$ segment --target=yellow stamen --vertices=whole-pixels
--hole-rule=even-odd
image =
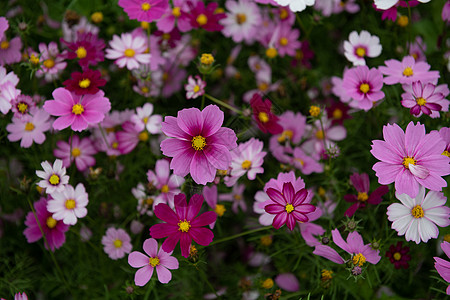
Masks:
[[[259,112],[258,117],[260,121],[260,122],[265,123],[267,123],[269,121],[269,117],[267,113],[263,112]]]
[[[177,18],[181,16],[181,8],[179,7],[174,7],[172,10],[172,15],[176,17]]]
[[[54,68],[55,63],[53,59],[46,59],[43,63],[43,64],[46,68],[51,69],[53,66]]]
[[[193,137],[192,142],[191,140],[192,146],[196,151],[203,150],[206,145],[206,139],[202,136],[198,135],[198,136]]]
[[[357,200],[363,202],[367,201],[368,199],[369,198],[367,193],[363,192],[358,192]]]
[[[332,279],[332,277],[333,271],[324,269],[321,272],[321,280],[324,281]]]
[[[49,229],[51,229],[55,227],[56,227],[57,223],[57,222],[54,218],[50,217],[49,216],[46,220],[46,224]]]
[[[309,112],[312,117],[316,117],[319,116],[319,115],[321,111],[320,107],[312,105],[311,107],[310,105],[310,109]]]
[[[87,77],[86,79],[84,79],[80,81],[79,82],[79,87],[82,88],[88,88],[90,86],[91,82]]]
[[[129,48],[124,51],[124,55],[127,57],[134,57],[135,53],[136,52],[132,49]]]
[[[444,239],[443,237],[444,241],[449,242],[450,242],[450,234],[448,234],[444,235]]]
[[[402,257],[400,253],[399,252],[395,252],[393,256],[394,260],[399,261],[401,258]]]
[[[54,185],[58,185],[60,181],[60,179],[58,175],[54,174],[53,173],[49,179],[50,184]]]
[[[285,207],[285,209],[287,213],[292,213],[290,212],[294,211],[294,206],[291,204],[287,204]]]
[[[370,88],[369,84],[365,83],[363,83],[359,86],[361,87],[359,88],[361,92],[365,94],[369,92]]]
[[[420,106],[422,106],[426,104],[427,103],[426,99],[422,98],[424,97],[420,97],[416,99],[416,103]]]
[[[277,50],[275,48],[271,47],[267,49],[266,52],[266,56],[269,58],[273,58],[277,56]]]
[[[30,61],[32,64],[37,65],[39,64],[39,57],[37,55],[33,54],[31,54]]]
[[[273,241],[271,236],[269,235],[265,235],[267,236],[262,236],[260,239],[262,245],[265,246],[269,246],[271,245]]]
[[[446,150],[441,154],[444,155],[448,157],[450,157],[450,152]]]
[[[76,115],[81,115],[84,111],[84,107],[80,104],[77,104],[73,105],[72,109],[72,113],[74,113]]]
[[[161,192],[164,193],[168,193],[169,191],[169,186],[167,185],[163,185],[161,189]]]
[[[342,118],[343,117],[343,113],[342,110],[341,110],[337,108],[333,111],[332,115],[333,117],[333,119],[337,119],[338,120]]]
[[[298,158],[295,158],[294,160],[299,162],[301,165],[303,167],[305,163],[302,159]]]
[[[279,138],[278,136],[278,142],[283,142],[287,140],[292,140],[293,136],[293,131],[291,130],[284,130],[280,136]]]
[[[315,134],[316,138],[319,139],[324,139],[325,136],[323,131],[322,130],[318,130]]]
[[[288,11],[286,10],[288,9],[282,8],[280,10],[280,18],[281,20],[285,20],[289,15]]]
[[[139,133],[138,138],[140,141],[145,142],[149,139],[149,135],[147,131],[143,131]]]
[[[33,131],[35,127],[33,123],[29,122],[27,122],[25,126],[25,130],[28,131]]]
[[[97,24],[103,21],[103,16],[102,12],[94,12],[91,16],[91,18],[92,22],[97,23]]]
[[[403,74],[404,76],[409,77],[413,75],[414,74],[413,71],[411,67],[408,67],[404,69]]]
[[[22,103],[22,102],[18,104],[17,103],[17,108],[21,113],[25,113],[28,108],[28,105],[26,103]]]
[[[364,57],[366,53],[366,52],[365,48],[361,47],[358,47],[355,52],[356,52],[356,55],[360,57]]]
[[[187,220],[181,221],[180,219],[180,222],[178,224],[179,227],[178,230],[184,232],[188,232],[191,226],[190,223],[190,221],[185,221]]]
[[[199,26],[205,26],[203,25],[207,24],[208,20],[207,16],[204,14],[200,14],[196,19],[197,22]]]
[[[420,205],[416,205],[416,207],[415,205],[411,211],[412,216],[417,219],[420,218],[424,217],[424,212],[421,206]]]
[[[114,247],[117,248],[121,248],[122,246],[122,241],[118,239],[116,239],[113,243]]]
[[[406,27],[409,23],[409,21],[408,17],[403,15],[404,16],[399,16],[397,20],[397,24],[402,27]]]
[[[74,199],[68,199],[67,201],[66,199],[65,206],[68,209],[74,209],[76,207],[76,203]]]
[[[149,3],[145,2],[143,4],[142,2],[141,9],[144,11],[148,11],[151,7],[151,5]]]
[[[274,283],[274,282],[271,278],[267,278],[262,284],[261,286],[265,289],[271,289],[273,287]]]
[[[9,47],[9,43],[6,39],[4,42],[3,40],[0,44],[0,48],[3,49],[8,49]]]
[[[263,92],[265,92],[269,87],[269,86],[266,82],[262,82],[258,85],[258,89]]]
[[[196,85],[195,85],[193,89],[193,92],[196,93],[200,91],[200,86]]]
[[[142,29],[146,30],[149,29],[150,24],[148,22],[144,21],[143,20],[140,24]]]
[[[279,42],[280,42],[280,45],[284,46],[288,45],[288,41],[289,42],[287,38],[283,37],[282,37]]]
[[[214,210],[219,217],[222,217],[224,214],[226,210],[225,206],[221,204],[217,204]]]
[[[157,257],[150,257],[149,260],[149,264],[153,267],[155,267],[160,264],[160,259]]]
[[[87,52],[85,48],[81,46],[76,50],[77,57],[80,59],[82,59],[86,57],[87,56]]]
[[[212,55],[207,53],[203,53],[200,59],[201,64],[206,65],[211,65],[214,61],[214,57]]]
[[[246,22],[246,15],[241,13],[237,13],[239,14],[236,14],[236,21],[238,24],[242,24]]]
[[[411,164],[416,165],[417,161],[412,157],[407,156],[407,157],[404,158],[402,164],[403,164],[405,168],[409,169],[409,164]]]
[[[117,142],[113,142],[112,144],[112,148],[115,149],[119,148],[118,147],[118,143]]]
[[[153,204],[154,200],[154,199],[150,197],[148,198],[147,198],[144,200],[145,204],[149,206]]]
[[[359,253],[355,255],[354,255],[352,259],[352,261],[354,265],[358,265],[359,267],[363,266],[363,265],[366,261],[366,259],[364,255],[360,253]]]
[[[146,94],[147,93],[149,92],[149,88],[145,86],[144,85],[141,89],[142,93]]]
[[[72,157],[75,157],[73,158],[80,156],[81,154],[81,152],[79,148],[73,148],[71,152]]]

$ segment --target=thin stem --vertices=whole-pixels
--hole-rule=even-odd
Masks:
[[[218,299],[219,296],[216,291],[212,285],[209,281],[204,271],[199,268],[198,267],[195,263],[194,266],[199,273],[203,280],[204,280],[211,290],[215,295]]]
[[[236,238],[254,233],[261,231],[267,230],[273,227],[271,226],[266,226],[260,228],[254,229],[244,232],[231,236],[230,236],[217,240],[213,241],[213,242],[207,246],[210,246],[224,242],[235,239]]]
[[[213,97],[210,95],[205,93],[204,96],[205,96],[209,99],[217,104],[229,109],[238,114],[242,114],[242,111],[239,110],[224,102],[223,101]]]
[[[201,110],[203,110],[205,103],[205,93],[203,93],[202,98],[201,106]],[[203,77],[202,79],[204,83],[205,81],[205,76],[203,73]]]

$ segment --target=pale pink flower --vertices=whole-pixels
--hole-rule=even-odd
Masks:
[[[152,187],[156,188],[160,193],[155,198],[153,203],[153,207],[160,203],[164,203],[168,205],[173,208],[174,206],[174,196],[181,193],[180,187],[186,180],[182,177],[171,173],[169,161],[165,159],[161,159],[156,162],[155,167],[155,171],[151,170],[147,171],[147,178]]]
[[[72,139],[69,139],[69,142],[61,141],[56,142],[56,147],[53,151],[54,156],[63,160],[64,167],[68,167],[75,161],[76,166],[79,171],[83,171],[90,167],[94,166],[96,162],[94,156],[97,152],[90,138],[84,138],[80,139],[77,135],[74,135]]]
[[[75,189],[70,185],[66,185],[64,190],[61,192],[56,192],[52,193],[52,199],[48,201],[47,208],[49,212],[53,213],[52,217],[56,220],[62,220],[65,224],[70,225],[74,225],[77,223],[77,219],[85,217],[87,213],[86,205],[88,204],[88,195],[83,184],[79,183]]]
[[[245,189],[245,185],[243,184],[234,184],[233,188],[231,193],[223,194],[219,194],[219,200],[232,202],[232,210],[236,215],[238,212],[238,207],[240,207],[242,211],[246,212],[247,210],[247,206],[243,194]]]
[[[119,0],[118,5],[124,9],[130,19],[135,19],[139,21],[152,22],[158,20],[162,16],[169,6],[168,4],[168,0]]]
[[[15,63],[20,62],[22,56],[21,52],[22,44],[20,37],[16,37],[10,40],[7,40],[5,36],[0,40],[0,66],[2,66]]]
[[[375,35],[371,35],[368,31],[362,30],[359,35],[356,31],[351,32],[349,36],[349,41],[344,41],[344,54],[349,61],[353,63],[354,66],[361,65],[366,65],[365,57],[377,57],[381,54],[382,48],[379,38]]]
[[[386,76],[384,79],[384,83],[390,85],[398,83],[405,84],[411,84],[415,81],[420,81],[423,83],[433,82],[439,78],[440,76],[438,71],[429,71],[430,65],[425,62],[420,61],[416,62],[413,56],[405,56],[401,62],[393,59],[387,60],[385,62],[386,66],[380,66],[378,69]]]
[[[40,43],[39,45],[41,68],[36,71],[36,76],[39,77],[45,76],[44,77],[47,82],[51,82],[59,77],[63,70],[66,68],[67,64],[64,60],[63,56],[59,54],[59,50],[57,44],[54,42],[50,42],[48,46],[44,43]]]
[[[11,72],[7,73],[6,69],[0,65],[0,113],[7,114],[11,108],[11,101],[17,98],[20,93],[20,90],[16,89],[19,79],[15,73]]]
[[[42,179],[38,184],[39,187],[46,189],[46,194],[51,194],[55,192],[61,192],[65,189],[65,185],[67,185],[70,177],[66,173],[66,169],[63,165],[63,161],[56,159],[52,167],[48,161],[42,162],[41,165],[44,171],[37,170],[36,175]]]
[[[137,127],[139,131],[146,129],[149,133],[153,134],[157,134],[161,133],[162,116],[157,114],[153,114],[154,109],[153,104],[149,103],[145,103],[142,107],[136,107],[136,113],[131,116],[131,120]]]
[[[51,124],[49,118],[50,118],[49,114],[42,109],[34,108],[29,114],[17,119],[15,115],[12,119],[12,123],[7,125],[5,129],[9,132],[8,136],[8,140],[13,142],[21,140],[20,146],[24,148],[29,148],[34,142],[37,144],[42,144],[46,138],[44,133],[50,129]]]
[[[256,37],[256,34],[262,21],[260,14],[261,14],[257,5],[249,0],[243,0],[235,1],[229,0],[224,4],[228,11],[225,19],[220,20],[220,24],[224,26],[222,33],[227,37],[231,37],[235,43],[239,43],[243,41],[248,44],[253,43]]]
[[[138,36],[134,36],[129,33],[122,33],[120,37],[114,34],[112,41],[109,42],[111,49],[106,49],[106,58],[116,60],[115,63],[121,68],[126,67],[130,70],[139,68],[140,65],[145,64],[149,64],[151,60],[151,56],[149,53],[145,53],[148,48],[147,40],[142,37]]]
[[[194,99],[198,97],[203,95],[205,92],[204,88],[206,87],[206,82],[201,79],[200,76],[196,75],[195,79],[190,75],[188,78],[188,82],[184,87],[186,91],[186,98],[189,99]]]
[[[4,37],[4,34],[9,27],[9,23],[7,19],[4,17],[0,17],[0,39],[1,41]]]
[[[131,252],[132,248],[131,241],[130,237],[125,230],[121,229],[116,229],[111,227],[107,230],[105,235],[103,236],[101,241],[104,247],[105,252],[111,259],[116,260],[122,258],[127,254]]]

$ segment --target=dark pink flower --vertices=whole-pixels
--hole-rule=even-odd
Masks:
[[[261,97],[258,93],[255,93],[250,101],[251,106],[253,111],[253,118],[257,123],[259,128],[265,133],[278,134],[283,132],[283,128],[278,122],[279,118],[274,114],[273,114],[271,110],[272,104],[270,100],[266,99],[263,101]]]
[[[214,235],[211,230],[202,227],[215,222],[217,218],[217,214],[212,211],[206,212],[197,217],[203,203],[203,196],[198,194],[193,194],[187,206],[185,194],[179,194],[175,196],[175,212],[166,204],[162,203],[158,204],[154,210],[155,216],[167,223],[157,224],[153,225],[150,229],[150,235],[156,239],[168,237],[162,244],[162,249],[167,252],[173,251],[177,243],[180,241],[180,245],[182,256],[188,257],[192,240],[201,245],[206,246],[212,242]]]
[[[118,5],[124,9],[128,16],[131,20],[135,19],[139,21],[152,22],[158,20],[165,12],[169,6],[168,0],[119,0]]]
[[[86,69],[83,73],[77,72],[73,72],[71,75],[72,78],[65,81],[63,83],[66,87],[66,89],[70,91],[75,93],[76,95],[95,94],[99,91],[99,87],[106,85],[106,80],[102,79],[100,71],[96,70]]]
[[[416,117],[420,117],[423,113],[428,115],[433,118],[441,117],[439,113],[441,110],[448,111],[449,101],[444,99],[444,95],[437,90],[435,84],[431,83],[427,83],[425,84],[419,81],[417,81],[412,83],[412,85],[403,85],[403,89],[406,91],[402,95],[402,100],[401,102],[404,107],[410,108],[410,113]]]
[[[218,8],[218,3],[213,2],[208,4],[206,7],[203,1],[199,1],[194,5],[190,0],[188,3],[190,9],[189,13],[182,12],[182,14],[187,15],[190,21],[190,25],[194,28],[202,28],[208,31],[221,31],[224,27],[218,23],[220,20],[226,18],[226,13],[217,13],[214,11]]]
[[[98,38],[98,36],[89,32],[87,33],[78,33],[75,42],[69,42],[62,39],[61,38],[61,42],[65,44],[69,49],[65,56],[69,59],[78,59],[78,62],[81,67],[84,68],[90,65],[97,65],[97,63],[104,60],[104,56],[103,49],[105,48],[105,44],[103,40]]]

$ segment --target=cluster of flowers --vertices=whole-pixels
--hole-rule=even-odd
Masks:
[[[292,110],[281,111],[266,95],[280,89],[281,81],[273,82],[271,63],[277,57],[290,57],[294,63],[310,69],[313,53],[307,41],[299,41],[300,31],[295,26],[297,13],[312,5],[325,16],[343,12],[356,13],[360,8],[356,1],[272,0],[227,0],[223,10],[214,2],[206,5],[203,1],[119,0],[118,5],[124,9],[130,19],[141,21],[140,27],[113,37],[107,44],[99,36],[99,28],[83,18],[74,26],[64,21],[60,52],[57,42],[39,43],[38,50],[23,49],[20,36],[7,40],[8,20],[0,16],[0,112],[5,115],[12,111],[11,122],[6,127],[8,140],[26,148],[45,142],[47,132],[59,132],[70,128],[70,139],[57,141],[52,153],[56,159],[52,165],[47,161],[41,162],[42,170],[36,170],[42,195],[26,216],[24,234],[29,244],[44,238],[45,248],[54,251],[65,243],[65,232],[87,215],[88,195],[83,184],[70,185],[66,170],[74,163],[78,171],[88,174],[96,164],[95,154],[104,153],[111,158],[129,154],[141,143],[149,143],[154,156],[162,156],[147,173],[147,184],[139,183],[131,192],[137,200],[137,214],[159,220],[149,230],[150,237],[143,242],[144,253],[132,251],[131,238],[124,229],[109,227],[101,241],[108,256],[115,261],[128,255],[128,265],[139,269],[135,274],[135,284],[142,287],[149,282],[155,268],[159,282],[167,283],[173,278],[170,270],[179,269],[179,261],[172,255],[179,241],[182,257],[189,258],[196,251],[195,244],[208,247],[213,241],[215,224],[227,209],[218,200],[232,202],[232,212],[247,211],[242,180],[261,181],[263,188],[254,195],[253,210],[262,226],[287,227],[291,233],[297,226],[306,244],[314,249],[312,253],[349,268],[349,273],[356,278],[364,272],[366,263],[377,264],[381,259],[379,248],[373,242],[365,244],[355,224],[345,240],[337,226],[329,230],[334,244],[347,253],[343,258],[324,237],[328,230],[312,221],[332,215],[337,204],[332,201],[314,203],[315,190],[293,171],[298,170],[304,175],[325,172],[327,162],[339,155],[338,143],[348,136],[342,121],[349,118],[348,112],[369,111],[385,100],[384,85],[402,84],[401,104],[415,117],[440,118],[442,112],[448,112],[450,103],[446,98],[450,93],[447,83],[439,84],[440,74],[427,63],[421,39],[409,44],[407,55],[400,60],[387,59],[384,66],[369,68],[370,59],[382,55],[380,38],[366,31],[352,31],[343,43],[343,55],[354,66],[344,70],[342,77],[332,77],[328,94],[333,93],[342,102],[330,107],[326,115],[319,105],[311,105],[308,116]],[[383,126],[383,140],[373,140],[370,153],[379,161],[373,167],[380,185],[371,194],[369,174],[354,172],[349,179],[358,194],[347,194],[344,199],[351,203],[344,215],[351,218],[358,209],[380,204],[393,182],[398,203],[390,204],[386,213],[398,235],[417,244],[438,238],[439,228],[450,225],[450,210],[441,189],[448,185],[443,176],[450,175],[450,127],[444,127],[427,133],[424,125],[410,121],[405,131],[396,123]],[[238,43],[263,47],[266,56],[252,55],[247,62],[257,88],[247,90],[241,97],[247,108],[241,110],[206,93],[206,78],[216,71],[212,54],[203,54],[197,64],[199,74],[189,75],[185,69],[199,55],[190,34],[194,30],[218,32]],[[176,117],[156,114],[151,103],[122,111],[112,110],[111,102],[103,90],[108,78],[98,66],[105,58],[114,62],[116,68],[127,70],[133,77],[132,90],[143,97],[170,97],[184,88],[187,100],[202,97],[201,109],[193,107],[179,110]],[[79,68],[53,90],[51,100],[24,94],[18,89],[19,77],[7,67],[22,60],[22,49],[35,75],[48,83],[59,81],[70,63]],[[262,133],[271,135],[265,152],[264,142],[254,137],[239,143],[235,130],[224,126],[225,114],[218,105],[230,110]],[[385,253],[396,268],[408,267],[409,249],[400,242]],[[257,176],[265,172],[263,163],[269,152],[286,170],[265,183]],[[396,0],[375,0],[375,9],[383,11],[383,19],[396,19],[398,7],[405,7],[405,2]],[[239,45],[232,50],[225,69],[225,77],[240,79],[240,71],[233,65],[243,46]],[[436,256],[436,270],[450,283],[449,263]],[[187,201],[185,185],[191,179],[202,188]],[[287,274],[276,282],[281,287],[286,281],[295,281],[285,290],[298,291],[295,275]],[[134,233],[142,232],[143,224],[134,219]],[[218,193],[221,183],[233,190],[229,193]],[[448,23],[450,7],[446,4],[442,16]],[[450,245],[445,241],[440,247],[450,257]],[[200,213],[205,201],[211,210]],[[215,103],[204,107],[205,97]],[[85,229],[84,239],[90,239],[89,229]],[[409,1],[411,6],[428,1]],[[149,33],[154,21],[157,31]],[[166,238],[159,248],[157,240]],[[325,271],[322,278],[332,278]]]

